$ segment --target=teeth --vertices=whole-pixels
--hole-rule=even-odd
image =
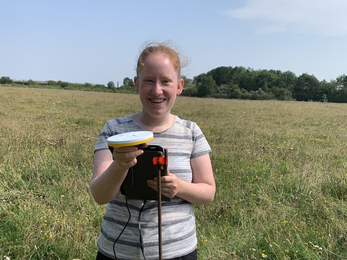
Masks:
[[[151,99],[152,102],[157,103],[163,102],[163,99]]]

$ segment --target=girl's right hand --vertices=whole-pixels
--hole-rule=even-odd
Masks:
[[[148,147],[146,143],[140,145],[140,149],[136,146],[122,147],[118,148],[114,148],[113,155],[113,159],[118,165],[121,169],[126,170],[127,170],[133,166],[137,163],[137,161],[136,157],[140,155],[144,152],[141,148],[143,148]]]

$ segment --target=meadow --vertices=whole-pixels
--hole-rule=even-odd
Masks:
[[[213,150],[211,156],[217,187],[214,202],[208,205],[195,205],[198,237],[198,259],[347,259],[347,104],[304,102],[232,100],[178,97],[172,112],[180,117],[197,122],[203,131]],[[93,163],[93,149],[100,131],[107,120],[128,115],[142,109],[138,97],[133,94],[103,93],[65,90],[0,87],[0,259],[50,259],[55,260],[94,259],[97,251],[96,244],[105,207],[97,205],[92,199],[89,189]]]

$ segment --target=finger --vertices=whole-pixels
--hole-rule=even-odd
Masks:
[[[157,191],[157,183],[156,182],[152,180],[148,180],[147,183],[148,187],[152,188],[153,190]]]
[[[147,185],[151,187],[157,187],[158,185],[156,177],[155,179],[151,180],[147,180]]]
[[[129,146],[125,147],[122,147],[114,148],[114,151],[119,153],[123,153],[132,152],[137,150],[139,149],[135,146]]]
[[[174,197],[175,193],[171,190],[162,189],[161,194],[165,196],[166,197],[170,198]]]
[[[162,176],[161,178],[161,182],[164,183],[170,183],[174,181],[174,179],[172,177],[173,174],[169,174],[172,176]]]
[[[143,152],[143,150],[138,150],[134,149],[136,150],[130,150],[128,151],[124,150],[123,152],[119,152],[115,150],[113,154],[113,157],[119,158],[125,160],[132,159],[142,154]]]
[[[142,149],[147,147],[147,143],[142,143],[144,144],[140,144],[140,148],[142,148]]]
[[[136,166],[137,160],[138,159],[134,158],[133,159],[127,162],[127,164],[130,166],[127,168],[133,167],[135,164]]]

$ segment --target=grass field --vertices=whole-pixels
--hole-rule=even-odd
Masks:
[[[198,122],[213,149],[211,155],[217,186],[217,190],[214,202],[204,206],[194,206],[197,220],[198,259],[347,259],[347,104],[299,102],[223,100],[179,97],[173,110],[179,117]],[[67,259],[95,259],[97,239],[105,207],[97,205],[92,199],[89,189],[93,160],[93,149],[100,131],[107,120],[139,111],[141,107],[137,95],[58,90],[0,87],[0,259]]]

